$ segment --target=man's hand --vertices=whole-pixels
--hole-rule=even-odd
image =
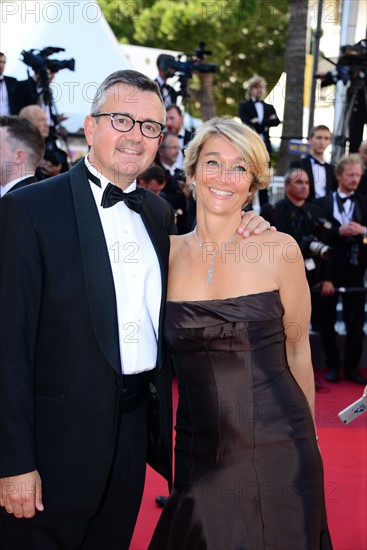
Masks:
[[[37,511],[42,512],[44,508],[42,501],[42,487],[40,475],[37,470],[28,473],[10,477],[0,478],[0,504],[9,514],[13,514],[17,518],[30,518],[34,517]]]
[[[365,233],[365,227],[358,223],[353,221],[350,222],[339,227],[339,235],[343,237],[347,237],[360,235]]]
[[[237,229],[237,232],[245,238],[249,237],[252,234],[257,235],[267,230],[276,231],[276,228],[273,226],[261,216],[252,211],[247,212],[242,212],[242,218],[241,223]]]
[[[331,296],[334,294],[335,290],[335,288],[332,282],[330,281],[323,281],[318,285],[316,285],[321,287],[321,296],[325,297],[327,296]]]

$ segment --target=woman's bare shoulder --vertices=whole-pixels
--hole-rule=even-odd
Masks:
[[[277,231],[272,231],[268,230],[270,231],[265,231],[257,236],[256,237],[259,243],[267,243],[267,242],[271,243],[284,245],[288,243],[297,243],[292,236],[288,234]],[[251,237],[248,238],[251,239]]]

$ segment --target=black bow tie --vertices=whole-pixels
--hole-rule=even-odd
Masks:
[[[311,155],[310,156],[314,162],[314,163],[318,165],[326,167],[325,166],[326,163],[325,162],[321,162],[317,159]]]
[[[354,202],[355,198],[354,194],[348,196],[342,197],[338,194],[338,198],[343,205],[347,200],[352,200],[350,201]]]
[[[142,209],[142,205],[144,200],[143,196],[143,192],[141,189],[137,189],[129,193],[125,193],[118,187],[109,183],[108,184],[103,193],[101,204],[102,208],[108,208],[112,206],[118,202],[123,201],[129,208],[137,213],[140,213]]]
[[[118,187],[110,183],[109,182],[103,193],[101,203],[102,208],[108,208],[112,206],[118,202],[122,201],[132,210],[138,213],[140,213],[142,209],[142,205],[144,201],[144,193],[142,189],[137,189],[129,193],[125,193]],[[87,166],[85,165],[88,179],[101,188],[101,183],[98,177],[91,173]]]

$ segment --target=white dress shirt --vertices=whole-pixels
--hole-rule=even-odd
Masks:
[[[333,194],[333,217],[342,225],[348,224],[349,222],[353,220],[353,215],[355,206],[354,202],[348,199],[343,203],[343,208],[340,213],[339,205],[337,201],[337,192],[341,198],[346,198],[344,197],[350,196],[355,193],[351,193],[350,195],[335,191]]]
[[[260,124],[263,122],[264,116],[264,106],[262,101],[255,98],[256,99],[253,99],[255,109],[256,109],[258,119]]]
[[[89,182],[94,196],[103,229],[110,260],[115,289],[118,324],[121,365],[123,374],[135,374],[152,369],[156,366],[159,316],[162,293],[162,288],[160,268],[156,253],[140,215],[127,207],[123,201],[116,203],[113,207],[103,208],[101,202],[103,192],[108,183],[107,179],[95,170],[86,158],[86,163],[90,171],[100,179],[102,188],[98,187],[94,182]],[[124,192],[131,192],[137,187],[134,181]]]
[[[313,175],[314,180],[315,198],[323,197],[326,195],[327,179],[326,170],[325,166],[321,163],[316,161],[312,156],[310,156]]]

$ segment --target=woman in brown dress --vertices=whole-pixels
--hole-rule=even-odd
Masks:
[[[186,150],[185,170],[194,185],[197,202],[197,228],[187,235],[171,237],[171,246],[165,332],[178,379],[179,393],[176,432],[174,489],[162,513],[150,545],[149,550],[328,550],[332,547],[326,521],[322,465],[313,420],[314,398],[314,382],[309,343],[310,300],[302,256],[296,242],[287,234],[266,232],[246,240],[236,234],[243,205],[249,201],[256,190],[266,185],[269,176],[268,155],[260,138],[251,129],[228,118],[216,118],[202,124]]]

